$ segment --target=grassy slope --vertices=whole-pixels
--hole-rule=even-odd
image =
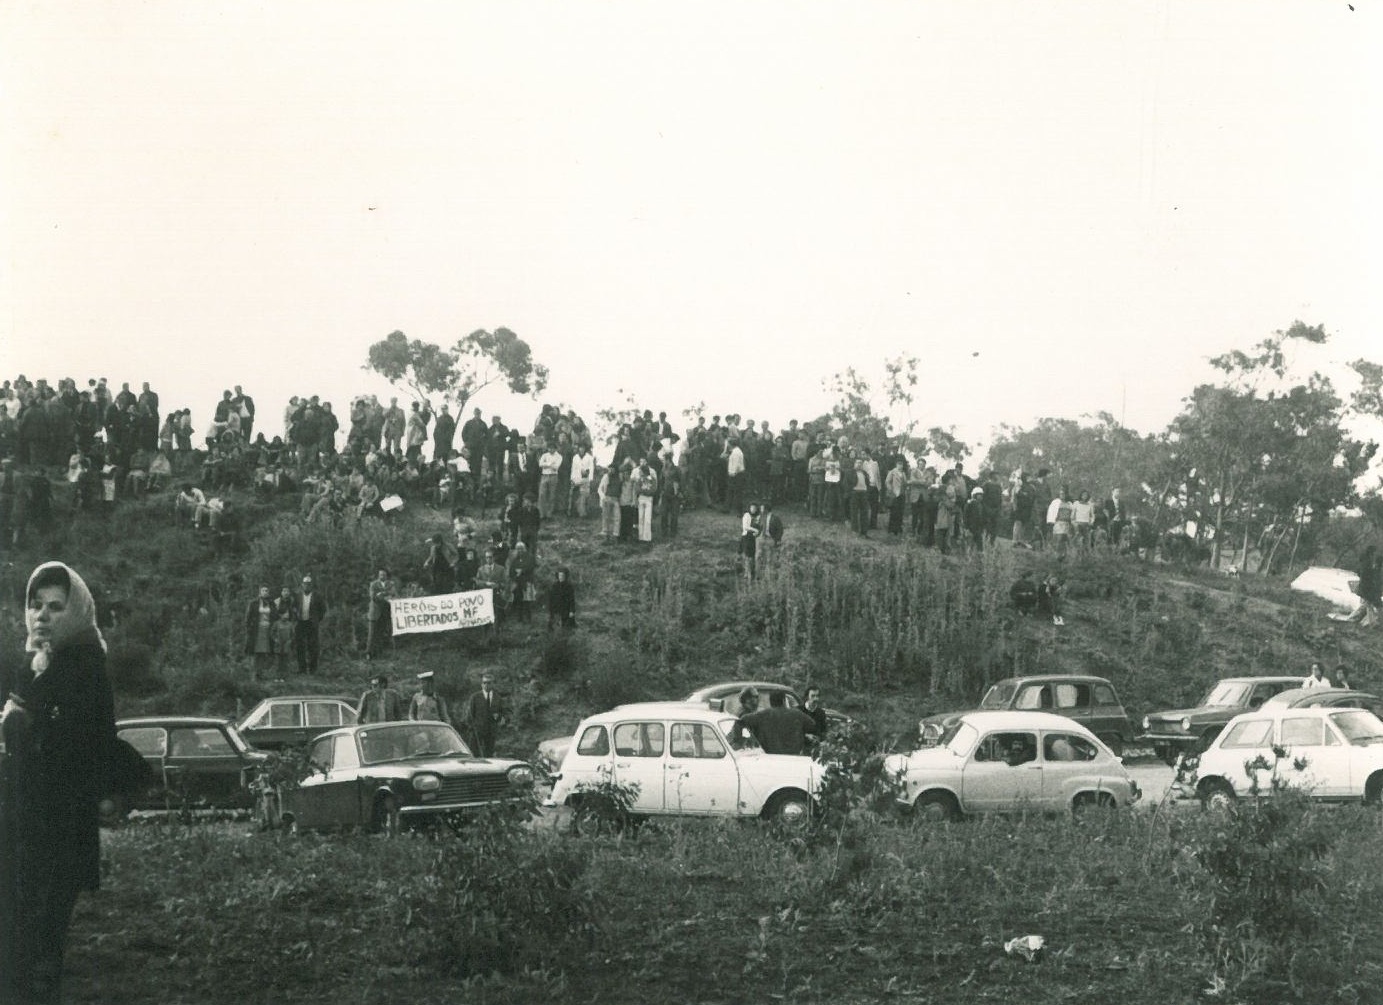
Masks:
[[[592,842],[585,881],[607,917],[593,956],[552,959],[541,973],[464,983],[439,977],[420,955],[427,934],[410,921],[409,904],[431,895],[424,882],[436,848],[425,840],[386,845],[367,837],[295,840],[225,828],[134,827],[108,837],[107,889],[80,905],[70,957],[76,1001],[112,1002],[676,1000],[925,1001],[1191,1001],[1200,976],[1213,969],[1189,924],[1205,911],[1202,885],[1161,824],[1142,813],[1077,834],[1063,821],[975,824],[931,834],[881,823],[841,844],[799,848],[752,828],[696,824],[658,827],[631,843]],[[824,682],[829,700],[891,735],[906,733],[920,714],[978,696],[933,690],[932,681],[958,679],[914,664],[852,670],[831,653],[784,651],[756,621],[726,615],[753,600],[735,573],[734,523],[727,515],[685,515],[681,539],[646,550],[602,543],[593,523],[557,522],[545,536],[545,568],[567,563],[580,584],[580,631],[572,653],[547,649],[542,624],[503,627],[497,640],[443,636],[403,640],[386,665],[401,675],[426,667],[442,671],[444,693],[462,697],[480,669],[495,669],[513,696],[517,719],[500,752],[526,754],[538,738],[568,732],[582,713],[618,698],[678,696],[705,682],[743,675]],[[1350,662],[1360,686],[1378,688],[1379,635],[1337,628],[1281,586],[1157,568],[1117,558],[1072,562],[1066,628],[1008,616],[970,676],[992,679],[1012,668],[1095,671],[1113,678],[1132,714],[1191,701],[1218,675],[1303,669],[1310,658]],[[219,560],[151,505],[123,509],[107,524],[80,525],[40,555],[66,559],[131,609],[110,640],[124,661],[119,711],[233,712],[269,690],[248,681],[234,628],[262,553]],[[1380,919],[1358,907],[1378,900],[1381,880],[1353,864],[1379,859],[1378,825],[1363,819],[1335,861],[1332,895],[1350,920],[1350,936],[1319,1000],[1365,1002],[1383,982]],[[351,651],[360,628],[364,576],[325,587],[337,602],[324,680],[288,680],[272,688],[355,692],[372,668]],[[867,542],[787,513],[789,546],[796,555],[881,569],[906,545],[877,534]],[[1040,967],[1023,967],[1003,957],[998,941],[1031,930],[1047,934],[1057,952]],[[412,549],[444,521],[426,509],[411,513],[385,547]],[[1003,548],[986,573],[1006,583],[1019,565],[1045,568],[1042,557]],[[670,630],[669,595],[712,612],[694,631]],[[38,551],[12,556],[3,595],[13,598]],[[944,576],[962,577],[962,561],[927,555]],[[262,529],[292,522],[265,509],[255,516]],[[4,642],[13,649],[17,610],[5,615]]]

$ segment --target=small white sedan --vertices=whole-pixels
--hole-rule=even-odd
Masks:
[[[1328,801],[1361,801],[1377,803],[1383,796],[1383,722],[1369,710],[1353,708],[1291,707],[1267,704],[1231,720],[1199,761],[1196,792],[1204,804],[1215,808],[1252,793],[1271,795],[1274,772],[1280,782],[1308,791],[1313,798]],[[1284,750],[1285,757],[1277,759],[1274,748]]]
[[[581,721],[555,778],[549,804],[570,806],[579,812],[583,798],[604,783],[630,787],[635,793],[629,810],[634,816],[689,815],[733,817],[762,817],[793,825],[805,823],[812,815],[822,767],[808,756],[768,754],[755,747],[732,748],[729,739],[736,717],[719,712],[672,702],[626,705]]]
[[[888,757],[885,770],[902,782],[898,800],[915,808],[925,820],[951,820],[973,813],[1043,811],[1079,812],[1087,808],[1126,806],[1140,799],[1140,790],[1119,759],[1089,730],[1066,717],[1044,712],[1006,711],[966,713],[946,731],[938,745]]]

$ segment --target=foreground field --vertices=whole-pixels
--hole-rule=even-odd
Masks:
[[[1215,975],[1227,982],[1217,1001],[1246,1002],[1383,1002],[1382,834],[1377,815],[1359,809],[1309,812],[1338,835],[1339,845],[1321,865],[1328,880],[1299,901],[1302,912],[1328,921],[1328,930],[1302,936],[1274,963],[1260,938],[1209,929],[1210,887],[1193,851],[1223,824],[1203,814],[1169,816],[1146,809],[1074,823],[1065,819],[982,821],[930,830],[887,817],[859,816],[801,839],[753,824],[663,823],[628,838],[573,838],[546,826],[507,836],[504,845],[468,838],[297,837],[255,833],[246,824],[132,826],[106,835],[107,886],[80,906],[69,951],[70,999],[93,1003],[650,1002],[1112,1002],[1153,1005],[1198,1001]],[[1046,936],[1047,958],[1030,964],[1003,953],[1004,940],[1030,933]]]

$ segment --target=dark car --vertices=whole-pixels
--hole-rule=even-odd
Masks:
[[[1383,698],[1369,693],[1343,688],[1299,688],[1279,692],[1264,703],[1268,706],[1350,708],[1366,709],[1383,720]]]
[[[1098,737],[1117,756],[1121,756],[1124,749],[1134,739],[1134,728],[1111,683],[1101,677],[1067,674],[1047,674],[1004,679],[993,684],[986,692],[975,711],[1021,710],[1055,713],[1077,721]],[[924,717],[918,725],[923,745],[933,745],[971,709]]]
[[[250,747],[228,720],[200,717],[149,717],[120,720],[116,723],[117,735],[137,751],[154,772],[154,783],[144,792],[122,800],[115,808],[116,817],[132,809],[149,810],[246,809],[254,803],[250,785],[269,755]]]
[[[280,794],[282,822],[303,830],[362,827],[390,834],[422,821],[440,821],[456,827],[466,816],[483,807],[522,800],[532,791],[533,772],[524,761],[475,757],[453,728],[442,722],[407,722],[362,725],[339,729],[318,737],[309,750],[312,773]]]
[[[241,736],[254,747],[264,750],[276,750],[303,745],[325,732],[344,726],[357,724],[356,702],[349,697],[328,695],[284,695],[264,699],[236,724]]]
[[[1155,712],[1145,717],[1143,723],[1144,735],[1139,739],[1151,744],[1156,754],[1170,765],[1174,765],[1180,755],[1198,754],[1207,749],[1228,722],[1239,714],[1254,710],[1279,693],[1300,687],[1301,676],[1228,677],[1216,683],[1196,707]]]

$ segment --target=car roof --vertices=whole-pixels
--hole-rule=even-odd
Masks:
[[[680,719],[689,719],[694,721],[717,722],[727,717],[728,713],[707,709],[698,705],[682,701],[665,701],[661,702],[645,702],[619,706],[611,710],[590,716],[583,720],[582,724],[617,722],[633,718],[666,718],[674,716]]]
[[[1307,703],[1312,704],[1338,698],[1354,698],[1374,700],[1380,700],[1377,695],[1353,689],[1339,688],[1303,688],[1281,691],[1265,701],[1265,705],[1297,707]]]
[[[709,695],[715,692],[723,691],[727,693],[735,692],[750,687],[760,690],[778,690],[786,692],[796,693],[792,685],[779,682],[752,680],[740,680],[718,683],[704,686],[691,693],[685,700],[690,701],[706,700]]]
[[[1006,678],[996,681],[993,686],[1010,683],[1015,684],[1034,682],[1084,682],[1110,684],[1110,680],[1098,676],[1082,674],[1057,674],[1037,674]]]
[[[1041,711],[998,710],[994,711],[976,711],[963,713],[959,720],[967,722],[981,730],[996,729],[1057,729],[1069,732],[1073,727],[1083,733],[1090,732],[1084,726],[1068,717]]]
[[[1238,676],[1221,678],[1215,683],[1258,683],[1262,682],[1301,681],[1305,675],[1297,674],[1289,675],[1245,676]]]
[[[161,726],[223,726],[231,724],[231,719],[200,716],[148,716],[118,720],[115,725],[117,730],[127,728]]]
[[[345,695],[331,694],[287,694],[266,697],[256,704],[256,708],[266,703],[280,701],[330,700],[337,700],[352,705],[357,701],[355,697]]]
[[[1242,719],[1250,719],[1256,716],[1266,715],[1273,718],[1281,718],[1287,715],[1311,717],[1327,717],[1350,712],[1368,711],[1369,710],[1350,707],[1327,706],[1329,707],[1309,706],[1300,707],[1283,705],[1269,705],[1265,703],[1256,710],[1243,713],[1230,722]]]

